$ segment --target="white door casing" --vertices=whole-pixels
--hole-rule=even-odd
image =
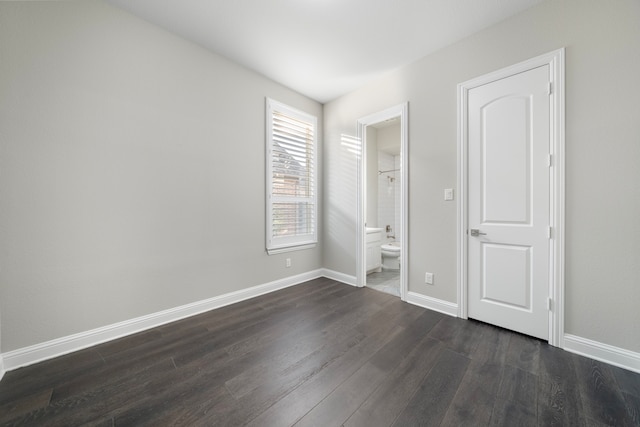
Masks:
[[[356,285],[360,287],[365,286],[366,280],[366,246],[365,217],[366,195],[365,186],[366,178],[365,174],[366,146],[366,127],[392,118],[400,117],[401,169],[401,224],[400,237],[402,266],[400,270],[400,299],[405,302],[408,289],[408,267],[409,263],[408,242],[408,144],[408,102],[400,104],[358,119],[357,124],[357,139],[360,144],[361,155],[358,159],[357,211],[356,220]]]
[[[563,163],[564,159],[563,128],[563,50],[559,50],[459,85],[459,184],[461,196],[459,201],[458,300],[460,317],[470,317],[547,340],[553,345],[562,346],[563,322],[563,200],[564,194]],[[476,235],[471,235],[469,230],[478,230]]]

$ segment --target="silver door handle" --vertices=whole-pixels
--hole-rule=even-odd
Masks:
[[[478,229],[470,229],[470,235],[476,237],[482,235],[486,235],[487,233],[480,232],[480,230]]]

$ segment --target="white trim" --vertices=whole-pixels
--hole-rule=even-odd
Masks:
[[[169,309],[87,331],[11,351],[0,355],[4,360],[4,368],[8,371],[29,365],[139,332],[155,327],[225,306],[308,281],[323,276],[323,268],[288,277],[260,285]]]
[[[565,158],[565,52],[563,48],[554,52],[553,58],[549,61],[550,69],[550,79],[553,86],[552,98],[553,118],[552,138],[553,142],[550,153],[553,157],[552,172],[553,210],[551,215],[553,231],[552,248],[552,260],[553,264],[551,281],[553,285],[550,289],[550,295],[555,304],[550,314],[550,344],[563,348],[565,336],[564,329],[565,286],[564,282],[565,272]]]
[[[358,180],[357,185],[356,244],[356,282],[359,287],[365,286],[366,278],[366,266],[365,257],[366,251],[365,214],[366,208],[365,176],[366,166],[362,163],[366,156],[366,127],[395,117],[400,117],[401,123],[401,223],[400,237],[402,266],[400,270],[400,296],[402,301],[406,301],[408,290],[408,269],[409,263],[408,240],[408,199],[409,175],[408,158],[409,154],[408,145],[408,103],[406,102],[358,119],[357,123],[357,139],[361,146],[361,155],[357,160],[357,172]]]
[[[573,335],[564,334],[564,350],[597,360],[635,372],[640,373],[640,353],[635,352]]]
[[[307,244],[294,246],[290,246],[274,249],[267,249],[267,251],[268,255],[272,255],[282,253],[295,251],[302,250],[311,249],[316,247],[316,243],[310,243],[312,244]]]
[[[6,372],[122,337],[215,309],[321,277],[326,277],[356,287],[356,277],[328,269],[322,268],[249,288],[129,320],[8,352],[0,355],[0,381]],[[573,335],[564,334],[564,350],[640,373],[640,353],[638,353]],[[406,302],[418,306],[455,317],[459,314],[459,308],[457,304],[412,292],[407,292]]]
[[[349,275],[332,270],[324,268],[321,271],[321,275],[330,279],[334,280],[353,286],[358,286],[356,277],[352,275]]]
[[[457,317],[458,313],[458,305],[454,303],[447,301],[427,296],[414,292],[408,291],[406,302],[414,305],[435,311],[451,316]]]
[[[467,169],[467,161],[468,155],[466,147],[466,142],[468,137],[466,128],[467,118],[468,92],[460,83],[457,88],[457,130],[458,144],[457,185],[458,190],[457,205],[457,288],[458,317],[464,319],[468,319],[467,296],[467,240],[466,236],[467,224]]]
[[[551,251],[549,295],[553,301],[553,309],[549,311],[549,344],[564,348],[564,257],[565,237],[564,233],[565,217],[565,126],[564,103],[565,94],[564,47],[557,50],[459,84],[457,101],[458,121],[458,186],[459,192],[457,218],[457,258],[458,316],[464,319],[468,318],[467,291],[467,218],[467,178],[468,155],[466,147],[468,138],[466,125],[468,93],[472,88],[544,65],[549,65],[549,76],[553,89],[550,100],[551,104],[551,144],[550,153],[554,159],[551,171],[551,225],[554,231],[551,241]]]

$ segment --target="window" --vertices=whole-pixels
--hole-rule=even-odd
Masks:
[[[266,115],[266,148],[267,192],[266,196],[267,226],[266,246],[269,254],[310,247],[317,243],[317,181],[316,168],[317,146],[317,118],[267,98]]]

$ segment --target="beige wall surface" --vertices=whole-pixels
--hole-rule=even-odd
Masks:
[[[565,332],[633,351],[640,352],[640,311],[637,307],[640,296],[640,108],[640,24],[640,3],[636,0],[605,1],[593,0],[550,0],[394,72],[384,78],[325,105],[325,208],[324,267],[355,276],[356,173],[358,151],[345,144],[356,132],[357,119],[405,101],[409,103],[409,291],[456,303],[456,204],[443,201],[443,188],[456,188],[457,160],[456,107],[456,88],[459,83],[562,47],[566,48],[566,265]],[[435,274],[435,286],[424,285],[424,274],[427,270]]]
[[[322,264],[322,247],[272,256],[265,254],[265,97],[272,98],[322,118],[322,105],[102,2],[0,2],[0,300],[2,353],[320,268]],[[293,266],[285,269],[286,258],[292,258]]]

